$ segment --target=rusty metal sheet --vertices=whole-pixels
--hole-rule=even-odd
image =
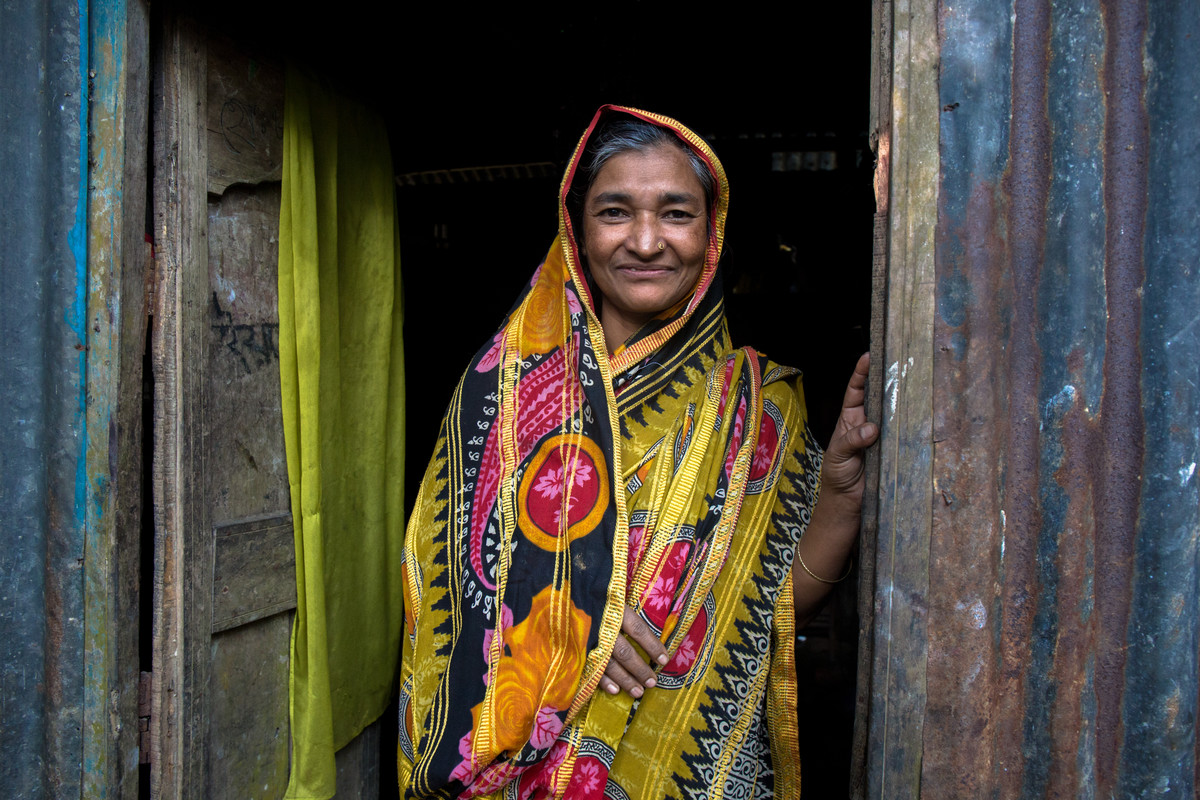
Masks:
[[[5,344],[0,366],[0,494],[5,545],[0,552],[0,783],[6,796],[24,798],[79,796],[82,749],[83,551],[89,489],[85,467],[87,228],[87,4],[50,0],[42,4],[0,4],[0,191],[6,201],[0,220],[0,334]]]
[[[937,265],[938,314],[935,331],[934,514],[930,575],[928,661],[921,794],[929,797],[1192,796],[1196,788],[1196,718],[1198,689],[1197,546],[1200,501],[1194,469],[1200,444],[1200,310],[1199,161],[1200,12],[1194,4],[1091,1],[1065,7],[1042,0],[996,4],[971,1],[941,6],[941,177]]]

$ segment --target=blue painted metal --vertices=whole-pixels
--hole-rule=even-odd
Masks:
[[[0,695],[3,705],[0,739],[0,785],[7,797],[26,798],[78,796],[80,784],[83,623],[82,568],[87,491],[84,463],[86,350],[87,6],[82,0],[50,0],[42,3],[0,4],[0,193],[6,203],[0,219],[0,401],[0,502],[4,547],[0,549]]]
[[[934,402],[935,508],[929,577],[929,639],[921,791],[923,797],[1192,797],[1198,790],[1196,721],[1200,676],[1200,374],[1200,5],[1168,0],[1089,0],[1069,5],[1040,0],[966,0],[940,6],[941,182],[938,232]]]

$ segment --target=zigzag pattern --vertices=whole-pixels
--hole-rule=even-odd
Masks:
[[[790,568],[797,541],[807,525],[810,509],[815,502],[817,481],[807,477],[819,474],[821,453],[807,428],[803,429],[804,453],[793,453],[778,495],[765,543],[762,572],[751,575],[756,591],[746,593],[744,611],[750,618],[735,620],[740,639],[724,643],[728,663],[714,662],[711,668],[720,681],[711,681],[699,710],[707,725],[691,732],[700,754],[682,752],[681,757],[691,771],[691,776],[676,775],[682,798],[707,797],[716,777],[713,766],[720,758],[737,721],[748,713],[753,715],[750,730],[726,777],[723,798],[771,797],[775,784],[764,720],[766,692],[751,698],[753,677],[770,666],[770,645],[776,600]]]

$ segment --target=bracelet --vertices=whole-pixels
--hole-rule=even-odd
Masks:
[[[819,577],[808,568],[803,559],[797,545],[796,556],[805,572],[819,582],[826,584],[836,584],[846,579],[852,570],[853,566],[853,560],[851,559],[846,571],[841,577],[835,580],[830,580]]]

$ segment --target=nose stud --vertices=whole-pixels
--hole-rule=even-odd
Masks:
[[[661,252],[665,250],[665,242],[661,240],[660,240],[657,245],[657,249]]]

